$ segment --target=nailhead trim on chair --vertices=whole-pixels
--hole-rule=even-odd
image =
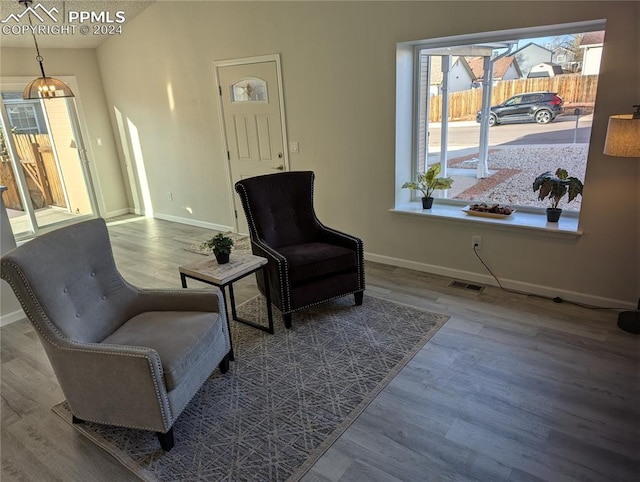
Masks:
[[[170,411],[169,401],[165,390],[160,390],[157,379],[153,374],[154,366],[162,376],[163,370],[158,355],[152,358],[145,354],[121,353],[91,349],[73,348],[62,346],[50,339],[48,335],[42,331],[37,322],[33,313],[28,309],[24,299],[19,295],[15,285],[11,279],[0,275],[1,278],[6,280],[11,286],[25,313],[32,322],[32,324],[46,341],[54,347],[61,350],[83,352],[96,353],[106,355],[125,356],[139,358],[146,358],[149,364],[156,393],[159,400],[163,397]],[[44,323],[56,334],[67,341],[72,345],[86,346],[87,345],[121,349],[123,345],[81,344],[69,339],[65,336],[52,324],[37,300],[30,286],[21,269],[13,263],[3,262],[3,265],[12,267],[21,278],[28,291],[30,300],[32,301]],[[163,404],[159,404],[165,431],[169,430],[174,420],[171,416],[171,413],[166,413]],[[158,429],[148,427],[127,425],[126,427],[154,431]],[[105,421],[90,419],[85,420],[108,425],[113,425],[124,426]],[[127,347],[128,350],[146,352],[145,348],[135,347]]]
[[[245,214],[249,214],[249,225],[252,242],[258,246],[263,250],[270,253],[278,263],[281,301],[283,305],[281,307],[283,313],[288,313],[290,309],[290,289],[284,289],[290,287],[288,276],[288,262],[286,258],[266,244],[259,238],[253,214],[250,208],[248,198],[245,187],[239,183],[238,188],[242,190],[242,194],[237,188],[236,190],[241,196],[241,200],[245,209]],[[287,298],[284,300],[285,293]]]
[[[358,285],[363,291],[365,288],[365,281],[364,260],[364,256],[363,243],[361,239],[353,237],[345,233],[335,230],[324,225],[318,220],[321,226],[328,231],[340,235],[345,236],[355,242],[356,246],[356,250],[358,254],[358,260],[359,260],[357,272],[358,280]]]
[[[325,303],[332,300],[342,298],[362,291],[364,290],[354,290],[356,291],[349,292],[329,298],[302,306],[299,307],[289,311],[287,314],[296,312],[307,308]]]
[[[281,300],[284,306],[281,307],[283,314],[288,314],[335,299],[341,298],[348,295],[364,291],[365,287],[364,268],[364,258],[363,243],[361,239],[352,236],[340,231],[327,227],[322,223],[318,219],[314,208],[313,213],[315,221],[325,230],[354,241],[359,261],[357,269],[358,285],[360,289],[292,309],[290,296],[291,290],[284,287],[290,288],[289,277],[288,262],[286,258],[265,243],[259,238],[252,212],[249,205],[248,196],[245,187],[241,184],[236,184],[236,190],[241,197],[241,200],[245,209],[245,214],[249,215],[249,225],[251,237],[251,242],[260,248],[272,254],[278,262],[279,275],[281,292],[281,298],[286,293],[287,300]],[[311,204],[313,207],[315,188],[315,173],[311,172]],[[283,264],[286,269],[283,271]]]
[[[319,220],[314,209],[313,213],[315,221],[326,230],[335,234],[352,240],[355,244],[359,262],[357,271],[358,281],[358,285],[363,291],[365,287],[364,270],[364,260],[363,241],[359,238],[352,236],[347,233],[342,232],[326,226]],[[312,172],[311,195],[311,201],[313,207],[315,190],[315,173]],[[357,290],[353,292],[355,293],[361,290]]]
[[[282,310],[289,309],[291,303],[289,294],[290,292],[290,287],[288,271],[288,260],[278,252],[273,249],[261,240],[259,239],[256,241],[252,241],[258,248],[271,254],[271,255],[277,263],[279,272],[281,302],[283,303]],[[287,295],[286,299],[282,299],[282,296],[286,293]]]

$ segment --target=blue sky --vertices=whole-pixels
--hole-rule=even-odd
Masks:
[[[532,42],[544,47],[548,44],[553,44],[555,40],[559,38],[561,39],[565,37],[571,37],[567,35],[562,35],[560,36],[553,36],[533,38],[519,40],[517,48],[523,47],[525,45]]]

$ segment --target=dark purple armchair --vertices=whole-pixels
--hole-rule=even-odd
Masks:
[[[309,171],[297,172],[286,172],[243,179],[234,185],[240,197],[248,223],[253,254],[267,258],[272,301],[282,313],[285,326],[290,329],[292,312],[342,296],[354,294],[356,306],[362,304],[365,285],[364,273],[363,244],[360,239],[324,226],[316,216],[313,205],[314,173]],[[264,290],[262,276],[256,276],[260,292]]]

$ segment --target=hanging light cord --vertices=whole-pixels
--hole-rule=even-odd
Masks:
[[[40,53],[36,35],[34,30],[32,21],[31,12],[29,11],[27,12],[32,35],[36,49],[37,54],[36,59],[39,63],[43,79],[47,77],[44,71],[43,62],[43,58]],[[28,10],[32,0],[22,0],[19,2],[25,5],[25,10]]]

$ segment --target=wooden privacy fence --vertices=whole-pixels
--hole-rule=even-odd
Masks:
[[[549,78],[533,78],[502,81],[498,81],[492,90],[491,106],[496,105],[519,93],[543,91],[557,92],[565,101],[565,106],[569,104],[592,105],[595,101],[598,79],[598,75],[565,74]],[[482,88],[456,92],[449,94],[449,120],[464,120],[475,119],[477,111],[481,110],[482,100]],[[438,122],[442,120],[442,95],[429,97],[430,107],[430,122]]]
[[[0,162],[0,184],[6,186],[7,190],[3,194],[4,201],[7,208],[17,210],[23,210],[21,201],[11,163],[8,157],[3,156]]]
[[[48,134],[12,134],[22,169],[26,179],[29,192],[34,208],[38,209],[43,207],[52,205],[66,208],[66,202],[55,158]],[[0,182],[8,188],[5,194],[5,202],[8,208],[23,210],[15,176],[12,166],[8,159],[3,157],[0,166]]]

